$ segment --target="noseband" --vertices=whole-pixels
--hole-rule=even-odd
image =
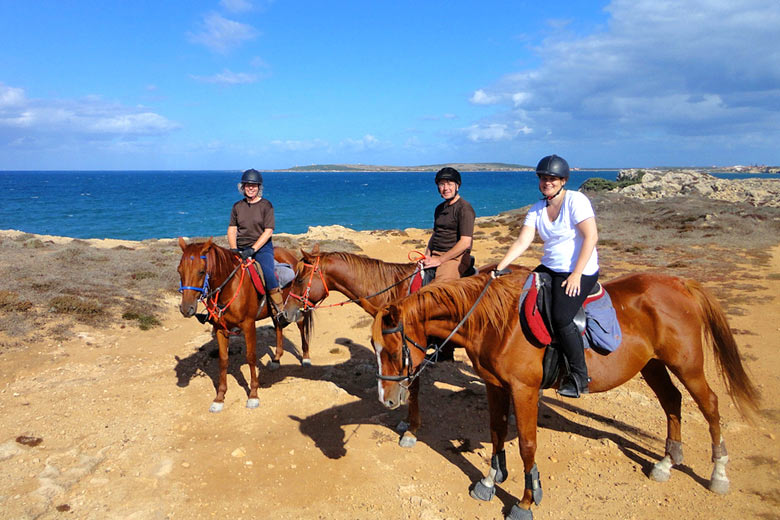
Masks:
[[[379,380],[399,382],[402,381],[413,381],[421,371],[421,367],[412,374],[412,363],[410,351],[407,343],[410,343],[424,354],[431,348],[438,350],[440,347],[436,345],[430,345],[426,348],[417,343],[406,334],[404,330],[403,323],[399,323],[399,325],[391,329],[382,329],[382,335],[388,334],[401,333],[402,341],[402,355],[403,361],[402,370],[406,367],[407,375],[389,376],[385,375],[377,371],[377,377]]]
[[[188,286],[183,285],[180,279],[180,288],[177,290],[181,293],[186,290],[191,290],[196,291],[201,293],[201,299],[206,297],[209,291],[209,276],[208,272],[206,272],[204,280],[202,287]],[[207,256],[200,256],[200,259],[203,259],[205,263]],[[196,258],[194,256],[190,256],[190,259],[193,260]]]
[[[318,307],[317,303],[312,302],[309,297],[313,279],[315,273],[319,274],[320,279],[325,291],[325,296],[323,299],[328,297],[329,290],[322,271],[320,267],[321,256],[317,256],[314,264],[303,263],[304,266],[312,268],[305,291],[302,295],[297,295],[290,291],[288,296],[300,301],[303,306],[302,312],[306,312],[315,309]]]

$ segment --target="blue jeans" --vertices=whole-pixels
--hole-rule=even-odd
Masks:
[[[276,278],[274,267],[274,247],[271,239],[270,239],[252,256],[259,264],[263,273],[266,286],[269,292],[274,289],[278,288],[278,282]]]

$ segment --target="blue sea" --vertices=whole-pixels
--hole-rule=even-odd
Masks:
[[[225,234],[232,204],[241,197],[236,188],[241,172],[233,171],[0,171],[0,229],[15,229],[31,233],[84,238],[107,238],[133,240],[160,238],[216,236]],[[344,172],[264,172],[264,196],[274,204],[277,233],[305,233],[309,226],[340,225],[357,230],[376,230],[432,227],[433,208],[441,201],[435,186],[433,172],[384,172],[378,173]],[[463,172],[462,196],[472,204],[478,216],[487,216],[528,205],[539,198],[536,176],[531,172]],[[572,172],[570,185],[577,187],[589,177],[616,178],[617,170]]]

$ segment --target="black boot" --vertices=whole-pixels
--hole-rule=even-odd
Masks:
[[[588,386],[589,380],[587,368],[585,361],[583,340],[581,335],[575,324],[571,322],[557,331],[557,336],[559,347],[568,362],[569,368],[569,375],[564,378],[557,391],[560,396],[576,398],[583,394],[588,393]]]

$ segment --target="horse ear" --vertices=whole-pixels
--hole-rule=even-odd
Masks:
[[[205,255],[206,252],[212,247],[213,243],[213,237],[210,237],[203,245],[201,249],[201,255]]]
[[[383,328],[387,329],[391,329],[397,327],[400,320],[400,310],[396,306],[391,304],[384,309],[384,313],[382,317],[383,324]]]
[[[183,237],[179,237],[178,239],[178,243],[180,247],[184,252],[185,248],[186,250],[187,244]]]
[[[320,247],[319,243],[316,243],[313,247],[311,253],[313,255],[319,255],[320,253]]]
[[[306,262],[311,263],[312,255],[301,248],[300,250],[302,254],[302,260]]]
[[[380,312],[380,308],[371,304],[366,298],[359,298],[359,303],[362,308],[367,311],[370,315],[375,316]]]

